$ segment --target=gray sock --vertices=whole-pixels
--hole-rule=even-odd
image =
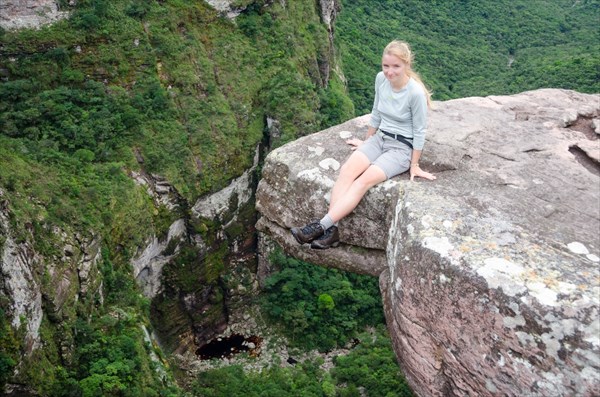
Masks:
[[[320,223],[323,228],[325,231],[334,225],[334,223],[330,216],[327,213],[320,221]]]

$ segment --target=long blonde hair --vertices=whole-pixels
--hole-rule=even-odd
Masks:
[[[395,56],[404,62],[407,66],[407,75],[412,78],[416,81],[423,87],[426,97],[427,101],[427,105],[431,108],[432,104],[431,97],[432,93],[425,85],[421,79],[418,73],[412,69],[412,64],[414,57],[412,52],[408,43],[398,40],[394,40],[387,45],[383,51],[383,55],[387,54]]]

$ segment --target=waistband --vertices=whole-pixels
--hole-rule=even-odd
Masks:
[[[403,136],[399,134],[395,134],[379,129],[383,134],[393,138],[413,149],[412,140],[412,138],[408,138]]]

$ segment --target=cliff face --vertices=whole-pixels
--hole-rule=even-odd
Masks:
[[[101,260],[100,243],[97,237],[92,234],[85,236],[68,229],[53,228],[54,239],[44,242],[45,247],[52,247],[53,255],[44,256],[36,248],[34,225],[28,224],[25,232],[16,232],[11,223],[16,217],[4,192],[0,188],[0,300],[2,307],[1,314],[9,320],[15,337],[10,344],[9,338],[3,339],[2,352],[19,353],[10,357],[16,364],[13,375],[17,384],[28,385],[31,374],[25,363],[35,359],[35,354],[46,345],[56,342],[63,355],[64,363],[71,363],[71,351],[75,332],[68,325],[76,319],[75,307],[84,312],[90,312],[90,301],[103,302],[102,287],[102,279],[100,275],[99,264]],[[48,323],[53,324],[58,329],[56,341],[42,337],[44,320],[47,333]]]
[[[257,207],[262,215],[257,228],[281,245],[288,253],[316,263],[379,276],[387,321],[398,359],[413,389],[420,395],[457,396],[527,395],[532,396],[597,395],[600,391],[598,326],[600,238],[598,118],[600,114],[599,96],[560,90],[539,90],[512,96],[463,99],[436,103],[430,114],[428,138],[422,162],[424,169],[438,173],[436,182],[411,181],[404,174],[371,190],[352,214],[340,222],[341,247],[321,252],[296,244],[288,229],[323,214],[338,167],[350,153],[343,140],[349,136],[363,137],[369,115],[296,141],[272,152],[267,158],[257,194]]]
[[[344,118],[353,111],[342,84],[329,70],[335,65],[331,40],[336,1],[268,1],[150,2],[121,0],[88,2],[10,1],[0,3],[2,93],[18,91],[19,95],[3,96],[0,145],[0,339],[12,341],[0,347],[0,361],[10,363],[0,369],[0,389],[7,392],[20,385],[44,396],[69,384],[77,389],[92,374],[87,370],[98,357],[78,353],[88,345],[125,332],[142,348],[135,353],[140,366],[133,377],[123,375],[122,384],[159,389],[169,382],[154,372],[144,326],[151,321],[154,346],[194,356],[197,349],[227,326],[228,311],[257,292],[254,190],[262,150],[318,128],[330,99],[346,99],[335,110],[335,117]],[[58,4],[70,9],[69,19],[37,30],[18,30],[39,27],[66,15]],[[46,117],[46,105],[56,110],[55,117]],[[68,368],[68,379],[57,373]]]

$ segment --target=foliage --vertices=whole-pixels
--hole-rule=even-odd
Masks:
[[[382,324],[371,331],[363,332],[358,335],[360,343],[346,355],[336,356],[331,373],[326,372],[321,365],[324,361],[320,358],[305,361],[292,367],[273,366],[260,372],[245,372],[239,364],[202,372],[192,384],[191,391],[194,396],[212,397],[247,396],[271,396],[275,397],[284,396],[317,396],[330,397],[337,396],[356,397],[360,396],[373,397],[412,397],[413,394],[399,370],[389,338]]]
[[[80,319],[75,324],[76,336],[75,341],[77,354],[74,358],[74,365],[69,368],[56,367],[54,382],[46,386],[45,394],[53,396],[65,396],[80,395],[85,397],[106,396],[175,396],[179,392],[171,386],[163,384],[153,376],[156,364],[149,362],[147,358],[147,351],[136,316],[118,309],[106,314],[90,323]]]
[[[50,316],[44,318],[40,330],[40,338],[46,348],[35,350],[29,360],[25,359],[20,367],[19,378],[41,395],[54,397],[79,396],[165,396],[173,397],[179,395],[180,391],[169,383],[168,374],[162,369],[167,376],[163,379],[157,371],[159,364],[151,359],[149,352],[154,348],[145,340],[142,326],[147,320],[149,303],[140,294],[130,275],[132,270],[126,266],[115,266],[110,261],[108,252],[105,248],[102,254],[104,262],[102,266],[105,300],[102,306],[94,303],[92,313],[85,312],[83,303],[75,305],[76,313],[74,318],[66,317],[64,313],[57,318]],[[59,346],[70,346],[69,352],[59,351]]]
[[[4,312],[0,307],[0,391],[4,388],[6,381],[10,379],[17,362],[18,355],[20,348],[20,344],[15,336],[12,328],[6,318]]]
[[[101,83],[91,81],[85,82],[81,88],[71,88],[60,86],[54,89],[40,91],[28,80],[14,80],[0,85],[0,101],[3,105],[0,109],[0,125],[4,135],[15,138],[21,138],[24,143],[44,141],[56,150],[76,155],[84,163],[92,162],[97,157],[102,160],[111,158],[115,148],[134,134],[139,124],[139,116],[129,103],[126,93],[120,89],[114,89],[109,93]],[[84,150],[90,153],[82,156]]]
[[[368,325],[376,325],[384,322],[381,300],[377,279],[372,277],[348,273],[333,269],[319,267],[284,255],[281,251],[277,250],[272,255],[271,262],[280,269],[266,280],[264,291],[263,308],[271,319],[282,326],[282,331],[289,336],[293,345],[308,349],[318,348],[321,352],[345,345],[359,330]]]
[[[333,73],[329,78],[323,71],[336,64],[314,0],[281,2],[242,0],[235,3],[248,8],[232,22],[203,2],[122,0],[60,1],[61,7],[73,11],[70,18],[38,30],[0,31],[0,185],[11,211],[11,232],[18,243],[33,237],[35,252],[44,258],[60,257],[55,227],[73,234],[102,236],[103,301],[97,296],[83,296],[62,320],[45,317],[42,326],[44,345],[21,372],[42,395],[167,395],[173,392],[156,373],[139,326],[148,321],[150,303],[139,294],[128,262],[150,234],[164,236],[175,215],[154,207],[144,188],[133,183],[132,172],[156,173],[172,183],[186,205],[200,196],[221,189],[252,164],[255,147],[263,141],[267,116],[280,121],[282,136],[273,140],[275,146],[343,121],[370,110],[372,83],[383,45],[396,36],[410,41],[417,54],[417,67],[439,100],[470,95],[500,94],[547,86],[599,92],[598,1],[439,2],[345,0],[336,30],[353,103],[349,99],[342,79]],[[375,280],[346,275],[280,257],[281,271],[269,281],[265,309],[276,321],[297,325],[290,335],[296,345],[325,350],[344,343],[365,325],[383,322]],[[198,275],[192,268],[197,252],[187,247],[172,264],[182,272],[166,269],[174,293],[193,291],[198,280],[216,284],[222,275],[227,246],[206,238],[213,250],[204,258],[209,265]],[[0,385],[7,380],[18,360],[21,346],[6,318],[0,313]],[[271,376],[287,385],[277,391],[332,395],[333,380],[324,378],[319,386],[306,379],[288,380],[290,373],[274,371]],[[215,316],[219,315],[224,298],[217,288],[212,290]],[[352,396],[358,386],[349,381],[349,387],[337,392]],[[235,237],[241,227],[235,224],[226,233]],[[174,302],[159,302],[168,314]],[[240,385],[252,389],[240,374]]]
[[[379,326],[375,333],[364,332],[358,338],[361,342],[347,355],[335,358],[335,366],[332,371],[332,378],[339,384],[345,384],[350,387],[363,388],[367,391],[369,397],[412,397],[413,395],[398,367],[395,355],[387,332],[383,326]]]
[[[241,395],[251,397],[279,397],[324,396],[319,378],[322,374],[316,365],[307,363],[298,368],[289,369],[277,367],[267,369],[260,373],[246,373],[241,366],[235,365],[201,373],[192,387],[192,392],[194,396],[214,397],[236,396]]]
[[[304,1],[283,5],[278,2],[240,1],[248,9],[232,23],[204,2],[117,0],[82,0],[75,3],[61,0],[61,7],[72,12],[70,18],[36,30],[0,31],[0,187],[9,205],[12,233],[17,242],[33,239],[35,252],[44,258],[60,258],[62,253],[56,227],[69,234],[102,236],[102,296],[83,296],[62,314],[53,314],[43,321],[45,332],[44,348],[23,373],[30,374],[29,385],[49,395],[145,392],[141,389],[162,382],[153,374],[138,326],[148,320],[150,303],[141,297],[128,262],[152,233],[163,238],[173,220],[188,215],[186,206],[200,196],[220,189],[251,166],[257,145],[263,142],[266,116],[279,119],[284,136],[273,140],[276,146],[352,116],[351,105],[340,83],[330,85],[318,66],[331,63],[327,31],[321,26],[316,3]],[[198,281],[216,285],[223,272],[228,246],[215,241],[215,236],[204,236],[211,247],[205,259],[188,246],[165,271],[171,290],[189,292],[198,287]],[[155,206],[145,189],[133,183],[132,172],[161,175],[172,183],[181,197],[182,210],[176,214]],[[11,372],[18,354],[5,350],[0,357],[3,377]],[[105,322],[120,310],[133,319],[106,326]],[[214,311],[220,312],[223,295],[217,287],[212,290]],[[208,264],[199,275],[192,268],[200,258]],[[228,235],[238,234],[242,226],[235,223],[227,231]],[[88,359],[80,353],[93,351],[96,356]],[[86,321],[90,329],[79,330]],[[71,346],[68,352],[56,346]]]
[[[458,0],[425,2],[416,0],[394,1],[344,0],[342,12],[337,20],[336,41],[340,50],[350,95],[359,115],[371,111],[375,73],[380,69],[381,51],[390,40],[399,39],[409,42],[416,55],[415,69],[420,72],[425,82],[433,91],[436,101],[463,97],[510,94],[538,88],[562,88],[591,93],[600,92],[600,31],[597,27],[600,5],[597,0],[573,2],[569,0],[549,1],[510,0],[467,2]]]

